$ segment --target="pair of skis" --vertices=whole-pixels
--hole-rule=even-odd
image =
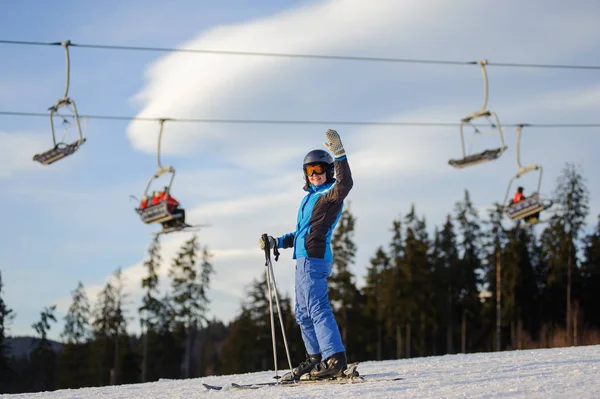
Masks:
[[[356,369],[359,363],[351,363],[344,372],[344,377],[329,379],[303,379],[292,381],[264,382],[262,383],[244,384],[230,383],[224,386],[220,386],[203,383],[202,385],[209,390],[216,390],[231,389],[235,390],[258,389],[270,386],[298,386],[308,384],[350,384],[368,382],[395,381],[402,380],[402,378],[367,378],[360,376]]]

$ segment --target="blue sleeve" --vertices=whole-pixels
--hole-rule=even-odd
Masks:
[[[278,247],[283,249],[293,247],[294,243],[295,236],[295,232],[293,232],[284,235],[280,237],[278,237]]]

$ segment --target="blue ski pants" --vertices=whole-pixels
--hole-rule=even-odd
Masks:
[[[324,360],[336,353],[345,351],[337,323],[334,317],[328,295],[328,284],[327,279],[331,273],[331,261],[315,258],[301,257],[297,259],[295,275],[295,293],[296,301],[295,308],[296,320],[301,329],[302,336],[308,355],[321,354]]]

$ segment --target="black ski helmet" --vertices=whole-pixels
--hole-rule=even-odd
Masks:
[[[327,151],[319,149],[310,151],[305,157],[303,164],[303,172],[306,165],[311,164],[322,163],[326,165],[326,180],[329,184],[334,181],[334,160],[332,156]],[[304,171],[305,183],[305,190],[310,186],[309,178]]]
[[[327,151],[319,149],[310,151],[304,158],[303,166],[314,163],[324,163],[328,165],[333,164],[334,160],[333,158]]]

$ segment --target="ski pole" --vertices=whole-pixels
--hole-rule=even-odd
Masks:
[[[270,273],[274,289],[276,303],[278,310],[278,316],[280,323],[284,345],[288,362],[291,373],[293,370],[290,354],[286,336],[285,328],[282,315],[275,278],[272,263],[269,256],[268,262],[269,264]],[[279,254],[277,248],[274,248],[274,252],[276,253],[276,260]]]
[[[270,247],[267,234],[263,234],[263,240],[265,244],[264,251],[265,249],[266,264],[265,262],[266,270],[265,268],[267,286],[268,290],[270,318],[270,322],[272,339],[273,350],[274,360],[275,374],[274,378],[278,379],[277,361],[276,346],[276,341],[275,332],[273,311],[272,294],[270,280],[270,270],[268,266],[270,262]]]
[[[266,275],[269,294],[269,303],[270,311],[271,329],[274,353],[275,373],[275,379],[279,378],[277,374],[277,366],[276,343],[274,321],[272,306],[272,300],[271,281],[273,285],[273,291],[275,296],[276,304],[278,311],[278,316],[280,323],[284,345],[289,366],[291,372],[293,369],[286,336],[278,294],[273,268],[270,256],[270,246],[267,234],[263,234],[263,240],[265,244],[266,271]],[[276,261],[278,260],[279,252],[277,248],[273,248]]]

